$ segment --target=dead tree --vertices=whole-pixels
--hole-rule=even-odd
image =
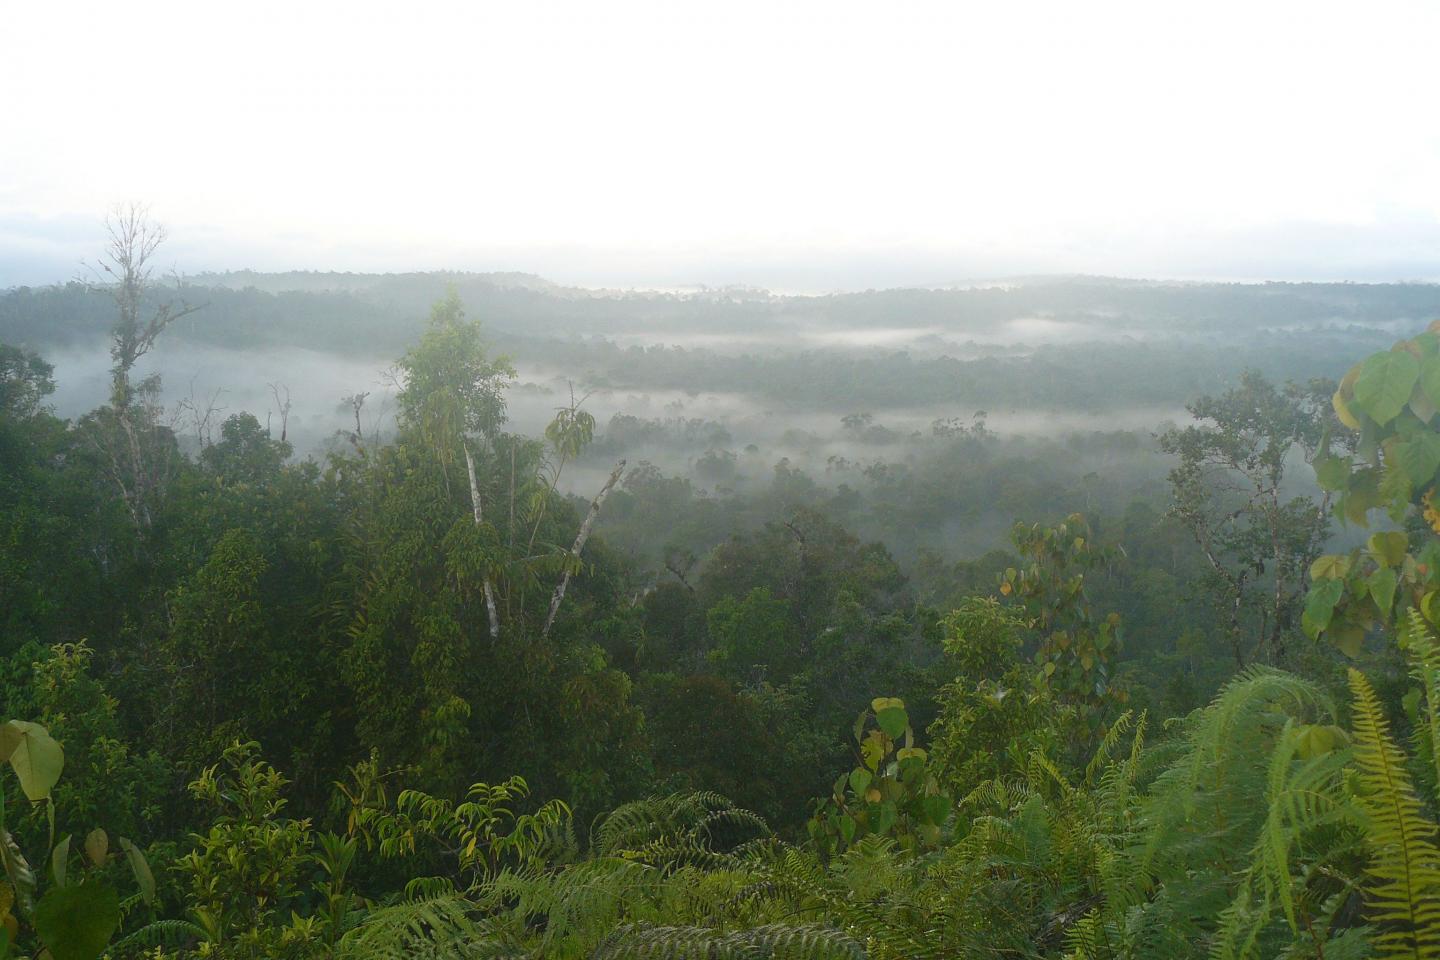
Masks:
[[[117,410],[126,410],[132,399],[131,375],[135,364],[150,350],[161,333],[174,321],[202,309],[203,305],[191,305],[183,299],[147,303],[148,294],[153,290],[154,255],[168,237],[164,226],[153,220],[145,206],[132,203],[115,209],[106,220],[108,243],[104,256],[97,266],[99,272],[108,278],[107,289],[116,306],[118,315],[112,331],[111,353],[113,362],[111,404]]]
[[[343,397],[338,409],[342,412],[348,410],[352,412],[355,426],[353,431],[342,430],[341,432],[350,442],[352,446],[362,457],[366,455],[365,440],[362,424],[361,413],[370,394],[367,390]]]
[[[281,444],[287,442],[288,422],[292,406],[290,392],[287,385],[275,383],[268,384],[280,416],[282,433],[280,439]]]
[[[111,334],[112,376],[110,407],[94,420],[93,440],[105,458],[107,470],[120,493],[138,533],[142,534],[151,525],[154,502],[162,493],[173,467],[174,451],[169,449],[171,433],[160,421],[159,379],[153,376],[134,384],[134,367],[171,323],[202,308],[184,301],[152,297],[155,254],[167,237],[164,227],[151,219],[145,206],[132,204],[116,208],[107,219],[108,246],[96,269],[118,311]]]

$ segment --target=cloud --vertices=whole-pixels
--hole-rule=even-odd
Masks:
[[[17,218],[95,217],[116,199],[145,198],[173,229],[175,258],[211,266],[530,269],[581,282],[668,283],[705,278],[842,288],[984,273],[1081,269],[1109,273],[1234,272],[1225,244],[1256,253],[1265,269],[1322,272],[1421,268],[1427,254],[1400,250],[1440,220],[1440,139],[1429,122],[1430,44],[1440,28],[1440,6],[1408,0],[1375,0],[1360,15],[1351,3],[1222,0],[1202,5],[1044,0],[992,5],[929,0],[890,6],[832,0],[506,4],[256,3],[238,18],[219,6],[163,2],[87,9],[84,31],[66,2],[18,6],[0,39],[0,78],[11,136],[0,156],[0,216],[12,231]],[[43,229],[7,278],[36,276],[73,253],[44,247]],[[1260,238],[1314,230],[1315,260],[1277,255]]]

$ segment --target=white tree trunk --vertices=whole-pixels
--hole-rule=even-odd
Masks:
[[[571,576],[573,561],[578,560],[596,519],[605,500],[622,475],[627,461],[621,460],[593,501],[570,552],[572,563],[565,571],[554,593],[542,631],[542,638],[547,637],[563,601]]]
[[[482,508],[474,462],[467,443],[462,442],[468,473],[474,521],[478,528],[482,523]],[[492,641],[499,640],[499,619],[491,582],[487,574],[483,581],[483,592],[488,615],[490,634]]]

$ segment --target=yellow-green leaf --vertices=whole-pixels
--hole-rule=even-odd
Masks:
[[[1371,595],[1382,614],[1388,617],[1394,602],[1397,584],[1397,577],[1395,571],[1387,567],[1379,569],[1368,578],[1367,583]]]
[[[20,782],[22,790],[28,799],[34,802],[46,799],[59,779],[64,763],[63,750],[58,742],[52,739],[43,726],[26,721],[10,720],[0,730],[0,754],[8,754],[8,759]]]
[[[1349,744],[1349,736],[1343,728],[1333,725],[1312,724],[1300,727],[1297,731],[1297,752],[1302,759],[1311,759],[1344,747]]]
[[[1341,579],[1348,574],[1351,564],[1351,558],[1346,555],[1326,555],[1320,557],[1312,563],[1309,573],[1312,580]]]
[[[1408,536],[1403,532],[1393,531],[1376,533],[1370,536],[1367,542],[1367,547],[1376,560],[1388,567],[1396,567],[1402,564],[1408,552]]]
[[[1338,389],[1332,397],[1332,405],[1337,417],[1346,427],[1357,431],[1361,429],[1361,423],[1351,410],[1349,405]]]
[[[86,837],[84,844],[85,853],[94,866],[99,867],[105,862],[108,853],[109,843],[108,836],[102,828],[94,828]]]
[[[56,845],[52,852],[52,872],[57,885],[62,886],[66,885],[69,853],[71,838],[67,833]]]

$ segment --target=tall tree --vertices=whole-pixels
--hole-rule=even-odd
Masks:
[[[161,498],[178,462],[173,433],[162,421],[163,410],[159,399],[160,379],[157,374],[134,382],[136,363],[149,352],[162,332],[178,319],[202,308],[162,294],[154,279],[155,256],[167,237],[165,227],[152,219],[146,207],[134,204],[116,208],[107,220],[109,242],[98,267],[117,312],[111,332],[111,390],[109,406],[92,415],[87,424],[91,440],[100,451],[108,473],[127,509],[138,534],[142,534],[152,525],[156,501]]]
[[[1298,461],[1314,462],[1331,441],[1335,419],[1329,402],[1335,384],[1320,380],[1277,387],[1256,371],[1247,371],[1238,387],[1218,396],[1204,396],[1187,407],[1196,423],[1167,430],[1159,438],[1161,449],[1181,461],[1169,474],[1173,497],[1172,514],[1190,531],[1210,566],[1210,593],[1218,603],[1237,667],[1257,659],[1279,662],[1286,656],[1286,639],[1299,624],[1298,608],[1305,589],[1304,574],[1330,534],[1329,493],[1315,499],[1287,481],[1287,470]]]

